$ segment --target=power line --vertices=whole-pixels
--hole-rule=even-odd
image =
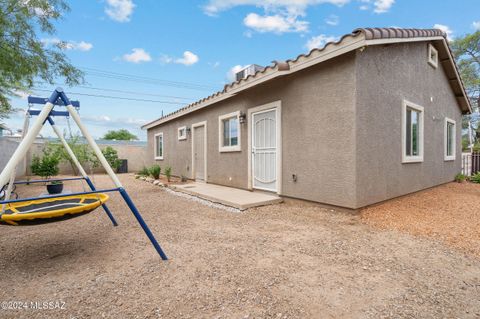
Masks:
[[[112,92],[135,95],[140,96],[151,96],[168,98],[184,100],[192,101],[195,100],[194,98],[178,96],[166,95],[161,94],[149,93],[138,91],[132,91],[116,89],[95,87],[96,86],[80,85],[75,85],[71,87],[74,88],[80,88],[92,90],[105,91]],[[44,86],[46,85],[50,85],[50,83],[40,81],[35,84]],[[58,83],[54,83],[54,85],[58,86],[62,86],[63,84]],[[42,89],[46,89],[48,88],[44,88]]]
[[[176,96],[165,95],[149,93],[120,90],[116,89],[102,88],[90,86],[86,86],[78,85],[80,86],[75,86],[77,87],[87,89],[103,91],[114,92],[128,94],[132,94],[142,96],[152,96],[169,98],[185,100],[189,100],[191,101],[195,99],[191,98]]]
[[[182,102],[165,101],[157,100],[143,99],[133,98],[123,97],[104,95],[91,94],[74,92],[67,92],[70,94],[84,96],[103,98],[113,99],[124,100],[133,101],[146,102],[157,103],[168,104],[179,105],[183,105],[186,103]],[[51,90],[35,88],[34,90],[36,91],[51,92]]]
[[[175,87],[180,88],[200,90],[212,90],[216,88],[213,86],[188,82],[174,81],[155,78],[121,73],[101,70],[93,68],[82,67],[81,69],[85,71],[86,74],[93,76],[122,80],[140,83],[145,83],[161,85]]]

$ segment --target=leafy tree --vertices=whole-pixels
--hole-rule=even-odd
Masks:
[[[104,149],[102,149],[102,152],[107,161],[110,165],[114,171],[117,171],[121,164],[121,162],[118,157],[118,152],[113,147],[109,146],[108,146]]]
[[[54,85],[55,78],[64,78],[66,85],[75,85],[83,82],[83,73],[72,65],[70,63],[63,51],[69,44],[64,42],[59,42],[53,46],[46,47],[44,43],[38,38],[38,33],[45,35],[53,35],[56,31],[53,22],[60,19],[62,14],[70,10],[64,0],[0,0],[0,118],[6,117],[11,110],[9,97],[18,95],[18,91],[27,91],[34,86],[34,81],[39,79]]]
[[[58,175],[59,171],[59,164],[60,160],[57,154],[48,149],[44,149],[43,154],[41,158],[35,155],[32,160],[31,168],[32,174],[40,176],[45,179],[49,179],[53,176]]]
[[[480,115],[479,111],[480,105],[480,31],[460,37],[453,41],[451,45],[459,70],[472,106],[474,110],[473,114],[464,117],[463,123],[463,127],[467,129],[469,122],[472,126],[472,130],[477,131],[475,138],[479,142],[480,124]]]
[[[125,129],[122,129],[118,130],[111,130],[109,131],[105,134],[103,139],[108,140],[118,140],[127,141],[134,140],[138,140],[137,136],[129,132],[129,131]]]
[[[82,166],[85,167],[89,166],[93,168],[97,167],[99,163],[96,156],[89,146],[89,145],[83,142],[81,136],[77,134],[72,136],[69,138],[65,138],[69,146]],[[66,150],[61,142],[51,142],[46,144],[45,149],[49,152],[56,154],[60,161],[63,162],[69,163],[75,175],[78,175],[79,173],[76,166],[74,162]]]

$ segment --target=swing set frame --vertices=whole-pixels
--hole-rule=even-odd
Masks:
[[[127,205],[158,253],[163,260],[167,260],[167,257],[129,195],[121,183],[95,141],[87,129],[83,124],[77,111],[81,104],[77,101],[70,101],[61,87],[55,89],[49,98],[28,97],[28,102],[32,104],[40,104],[44,105],[42,110],[27,110],[27,116],[38,116],[31,129],[28,130],[21,142],[3,170],[0,174],[0,190],[8,185],[10,190],[13,185],[32,183],[41,183],[49,181],[63,181],[84,180],[90,188],[90,191],[68,194],[60,194],[44,197],[40,199],[57,198],[71,196],[103,193],[112,192],[118,192],[124,200]],[[82,177],[53,179],[47,180],[14,181],[15,172],[18,165],[25,157],[32,144],[46,122],[48,122],[66,150]],[[53,119],[55,116],[60,117],[72,118],[75,121],[83,136],[92,149],[115,186],[115,188],[97,190],[86,172],[56,125]],[[7,191],[7,196],[5,200],[0,201],[2,207],[6,204],[36,200],[40,198],[9,199],[10,191]],[[119,225],[106,204],[101,205],[114,226]],[[66,106],[67,111],[57,111],[53,109],[56,106]]]

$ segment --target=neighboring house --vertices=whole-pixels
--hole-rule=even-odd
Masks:
[[[4,124],[0,123],[0,136],[1,138],[4,134],[4,131],[8,130],[6,126]]]
[[[247,189],[271,191],[280,195],[350,208],[357,208],[451,181],[461,170],[461,115],[471,113],[471,108],[444,33],[439,30],[366,28],[356,30],[342,37],[339,41],[284,62],[277,62],[247,77],[225,86],[224,90],[160,118],[143,126],[148,132],[148,155],[150,162],[172,167],[173,173],[212,183]]]

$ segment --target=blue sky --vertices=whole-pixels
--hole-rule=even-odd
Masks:
[[[443,28],[452,38],[480,29],[480,14],[478,10],[478,0],[303,0],[225,0],[181,1],[135,0],[67,0],[72,10],[57,24],[57,35],[41,35],[47,46],[60,40],[70,43],[65,52],[73,64],[85,71],[87,84],[80,87],[65,88],[70,97],[82,101],[81,115],[95,137],[101,137],[108,129],[127,128],[144,140],[147,134],[139,129],[141,124],[175,110],[183,105],[222,89],[224,84],[229,82],[232,71],[248,64],[268,65],[274,60],[282,60],[295,57],[359,27],[386,27]],[[37,90],[29,92],[37,96],[48,96],[54,86],[39,83]],[[20,128],[23,120],[18,113],[4,122],[12,129]],[[24,109],[28,102],[23,98],[12,98],[15,107]],[[150,100],[149,102],[106,98],[88,95],[114,96],[121,98]],[[45,129],[44,135],[51,135],[50,129]],[[59,125],[65,126],[64,120],[58,120]]]

